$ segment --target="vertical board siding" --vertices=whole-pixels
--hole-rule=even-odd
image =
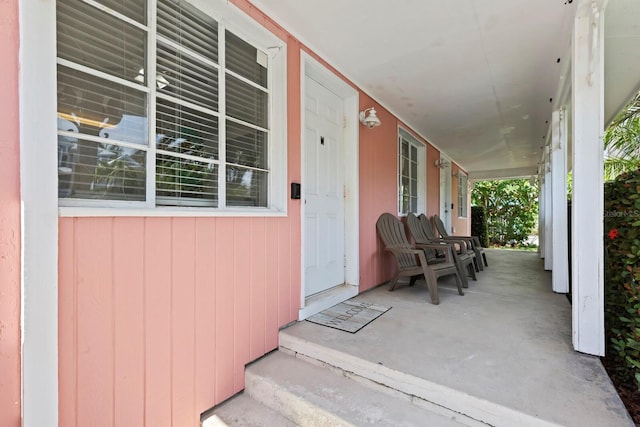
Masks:
[[[253,360],[266,353],[266,344],[265,340],[266,334],[266,288],[267,250],[266,227],[265,218],[256,218],[251,220],[251,224],[250,233],[253,243],[252,247],[246,247],[251,260],[250,279],[250,293],[249,300],[250,304],[249,313],[250,330],[249,353],[249,359]]]
[[[290,276],[291,273],[289,264],[285,265],[281,265],[278,271],[278,325],[284,325],[291,321],[293,314],[297,319],[297,313],[292,313],[291,307],[292,303],[291,300],[292,294]],[[291,260],[292,255],[290,237],[290,231],[288,221],[281,219],[277,219],[278,234],[277,249],[278,258]],[[299,262],[299,258],[295,261]]]
[[[145,401],[141,402],[145,409],[145,426],[170,426],[172,419],[172,367],[171,358],[172,336],[171,313],[171,291],[172,265],[171,261],[172,247],[172,241],[171,218],[151,218],[145,220],[144,231],[144,251],[141,262],[144,266],[144,309],[145,343],[144,355],[145,359]]]
[[[374,129],[367,129],[360,126],[360,146],[359,150],[360,190],[360,291],[370,289],[390,279],[393,271],[392,259],[386,252],[378,237],[376,229],[376,221],[381,214],[387,212],[397,215],[398,209],[398,120],[385,109],[369,97],[360,93],[360,109],[375,107],[382,124]]]
[[[250,315],[251,293],[251,269],[253,265],[251,252],[246,244],[251,241],[251,226],[250,221],[236,221],[237,225],[234,229],[234,235],[233,239],[236,244],[234,248],[234,259],[235,281],[233,302],[235,306],[233,320],[235,325],[234,332],[234,359],[241,363],[234,363],[234,367],[233,371],[234,377],[233,390],[244,388],[244,365],[250,361],[251,318]]]
[[[216,295],[215,318],[216,332],[215,336],[216,344],[216,399],[221,401],[231,396],[234,392],[234,317],[235,304],[234,297],[235,278],[234,259],[235,252],[234,229],[235,218],[222,218],[218,220],[216,246],[216,262],[219,267],[216,271],[215,277],[216,285]]]
[[[143,425],[144,415],[144,407],[138,403],[144,400],[144,267],[141,261],[144,250],[144,235],[143,220],[138,218],[113,220],[113,285],[114,366],[114,425]]]
[[[244,388],[244,365],[276,348],[278,328],[294,320],[291,313],[297,313],[298,301],[293,299],[292,269],[289,221],[284,218],[60,218],[60,338],[60,425],[71,426],[145,425],[150,426],[195,426],[199,421],[199,414]]]
[[[112,285],[113,275],[112,218],[88,218],[83,221],[77,221],[75,235],[77,239],[75,243],[77,294],[77,343],[78,347],[77,362],[78,388],[77,402],[78,408],[77,425],[112,426],[114,422],[114,355],[115,351],[114,332],[114,289]],[[96,419],[96,413],[101,416]]]
[[[267,260],[266,279],[267,287],[265,290],[266,294],[265,305],[266,312],[265,316],[266,330],[266,335],[265,339],[266,351],[276,348],[278,344],[278,328],[280,325],[278,319],[278,272],[280,268],[278,261],[279,254],[274,248],[278,241],[279,233],[277,227],[269,226],[266,230],[267,241],[271,250],[266,251]]]
[[[59,375],[59,426],[77,426],[77,359],[78,355],[77,340],[77,285],[75,263],[75,219],[66,219],[59,222],[59,230],[59,281],[58,301],[59,309],[58,325],[59,355],[59,371],[65,375]]]
[[[217,262],[215,255],[216,229],[216,222],[207,218],[198,218],[196,222],[195,237],[196,241],[195,258],[195,316],[196,320],[195,331],[196,348],[195,353],[195,407],[196,413],[201,413],[209,408],[212,402],[217,402],[214,385],[216,380],[215,367],[216,342],[215,337],[215,308],[216,304],[215,277]]]
[[[286,259],[290,261],[285,265],[288,272],[287,280],[289,292],[289,300],[286,302],[289,310],[289,316],[286,321],[288,323],[298,319],[298,315],[301,297],[301,288],[299,280],[302,274],[302,267],[300,254],[301,242],[301,219],[299,213],[290,220],[287,236],[289,242],[287,259],[282,257],[285,255],[281,255],[280,259]]]
[[[172,234],[171,259],[172,266],[171,277],[171,309],[172,341],[171,345],[172,377],[172,417],[174,426],[189,426],[196,425],[199,420],[195,411],[195,398],[194,394],[195,384],[195,288],[195,218],[173,218],[171,229]]]

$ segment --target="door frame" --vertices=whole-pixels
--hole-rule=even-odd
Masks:
[[[304,202],[301,203],[300,215],[301,239],[300,263],[301,267],[301,284],[299,321],[358,294],[359,288],[359,145],[359,124],[358,120],[359,102],[359,92],[307,53],[302,50],[300,80],[301,94],[301,133],[300,137],[301,155],[301,197],[303,202],[305,197],[304,167],[305,151],[303,141],[305,141],[305,101],[306,77],[311,78],[341,98],[344,104],[345,125],[343,131],[343,158],[345,197],[344,201],[345,241],[345,283],[306,298],[304,264],[306,245],[306,238],[304,229],[305,207]]]

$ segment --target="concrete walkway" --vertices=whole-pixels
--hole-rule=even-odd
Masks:
[[[310,357],[335,366],[337,359],[344,360],[344,371],[363,371],[356,374],[492,425],[628,426],[633,424],[598,358],[576,353],[571,347],[571,307],[565,295],[554,294],[551,290],[550,273],[545,271],[537,253],[516,251],[487,250],[489,267],[480,273],[478,282],[470,280],[464,296],[458,296],[453,280],[439,280],[440,306],[430,305],[426,288],[420,280],[415,287],[401,286],[391,293],[386,285],[360,295],[356,300],[394,307],[355,334],[349,333],[303,321],[280,332],[281,349],[303,357]]]

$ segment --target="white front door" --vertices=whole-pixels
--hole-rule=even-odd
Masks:
[[[343,130],[344,110],[344,100],[307,76],[305,80],[304,157],[304,177],[302,191],[304,199],[304,230],[305,252],[304,260],[305,296],[309,296],[341,284],[345,283],[344,198]]]
[[[447,231],[451,234],[451,212],[452,208],[451,193],[451,164],[450,159],[441,155],[441,165],[440,174],[440,217],[444,224]]]

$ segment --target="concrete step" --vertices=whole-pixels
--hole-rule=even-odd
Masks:
[[[203,427],[222,427],[226,426],[251,427],[294,427],[297,425],[279,413],[253,399],[243,392],[226,401],[214,409],[211,420],[203,422]]]
[[[405,394],[395,392],[389,388],[381,387],[357,377],[350,377],[343,372],[327,366],[320,366],[277,350],[247,367],[245,379],[245,393],[266,406],[278,412],[288,419],[301,426],[416,426],[432,426],[436,427],[469,425],[474,426],[484,425],[459,414],[440,408],[434,408],[423,402]]]
[[[458,423],[470,426],[517,426],[544,427],[559,427],[556,423],[550,422],[514,409],[442,385],[425,379],[416,377],[400,370],[390,368],[381,364],[316,343],[288,332],[284,328],[279,335],[279,351],[314,364],[327,367],[387,393],[395,393],[399,396],[403,396],[435,413],[454,420]]]

